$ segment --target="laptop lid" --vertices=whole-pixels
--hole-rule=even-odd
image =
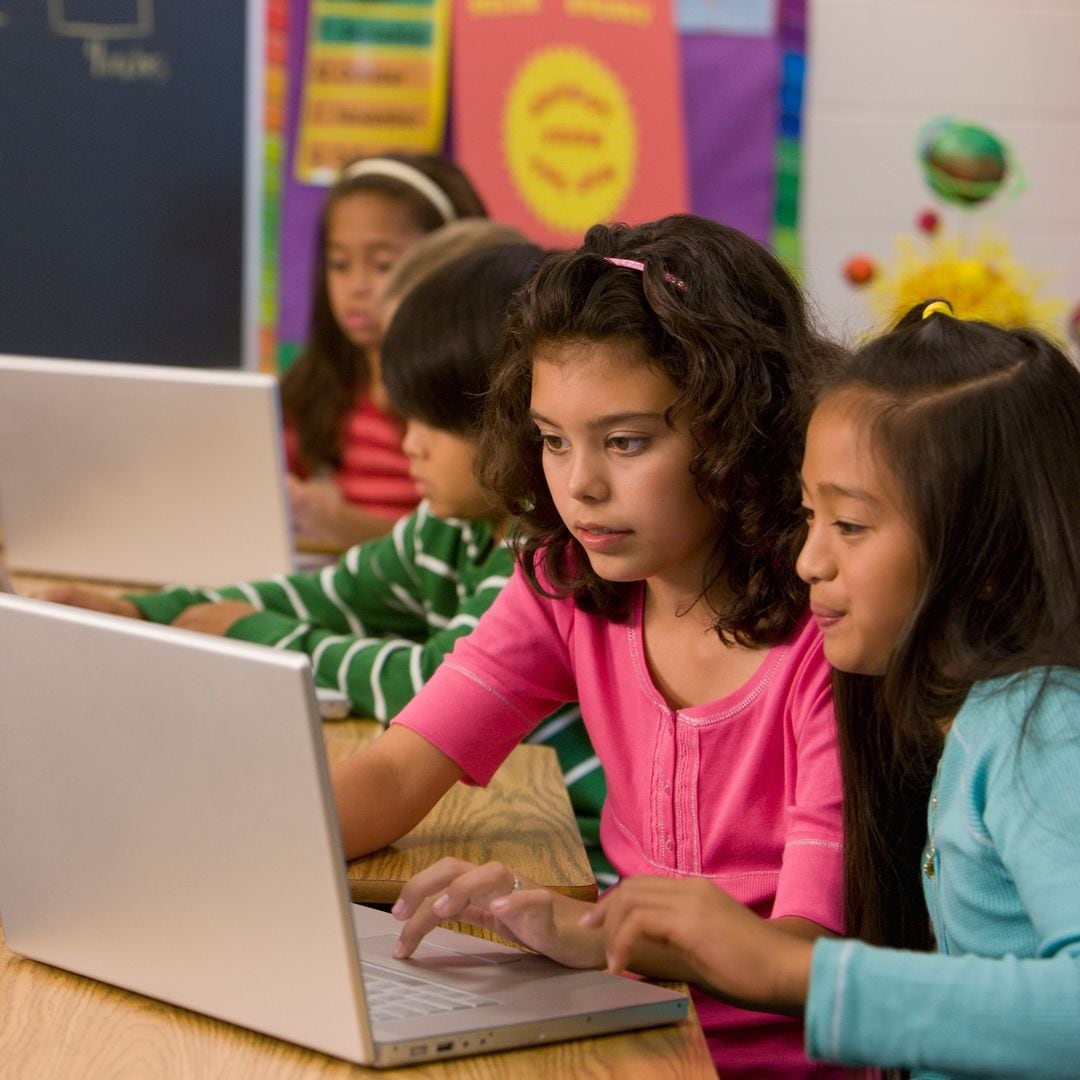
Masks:
[[[682,994],[599,971],[573,971],[548,960],[473,937],[436,930],[408,962],[392,957],[399,926],[388,914],[350,904],[308,660],[302,655],[15,596],[0,595],[0,910],[8,945],[14,952],[359,1063],[389,1066],[668,1023],[685,1018],[688,1000]],[[410,1003],[446,988],[475,1000],[431,1015],[369,1015],[365,981],[398,974],[421,981],[406,991]]]
[[[331,802],[321,733],[306,656],[8,595],[0,600],[0,910],[9,947],[17,953],[353,1061],[371,1060],[341,848]]]
[[[217,586],[291,571],[293,563],[291,527],[286,493],[277,379],[267,374],[0,355],[0,517],[8,566],[15,571],[131,583]]]

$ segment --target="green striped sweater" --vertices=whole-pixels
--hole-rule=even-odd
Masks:
[[[353,713],[388,722],[419,690],[460,636],[468,634],[513,573],[513,555],[505,543],[496,543],[487,522],[437,518],[424,503],[412,514],[398,521],[390,535],[351,548],[338,562],[319,570],[213,590],[172,589],[152,594],[127,596],[148,620],[168,624],[192,604],[229,599],[245,600],[257,610],[231,626],[228,637],[305,653],[311,658],[316,685],[338,688],[348,695]],[[551,745],[557,753],[593,868],[601,886],[613,883],[614,875],[598,844],[599,816],[606,792],[605,777],[589,742],[577,704],[568,704],[539,725],[528,741]]]

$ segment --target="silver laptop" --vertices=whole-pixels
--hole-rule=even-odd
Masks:
[[[280,427],[279,392],[276,378],[260,373],[23,357],[0,356],[0,521],[8,567],[14,571],[155,585],[177,583],[212,587],[287,572],[294,566]]]
[[[410,961],[391,958],[400,925],[386,913],[350,904],[308,661],[304,656],[13,596],[0,596],[0,907],[8,945],[17,953],[358,1063],[391,1066],[674,1022],[687,1016],[686,995],[600,972],[578,971],[480,939],[438,930]]]

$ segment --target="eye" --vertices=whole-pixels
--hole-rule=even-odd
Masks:
[[[649,440],[643,436],[619,435],[611,435],[607,440],[610,447],[617,452],[623,454],[634,454],[639,453],[645,449]]]
[[[569,445],[566,439],[562,436],[556,434],[540,432],[539,437],[543,448],[546,452],[558,454],[565,451]]]
[[[838,519],[834,524],[841,535],[848,537],[853,537],[863,534],[866,530],[866,526],[852,522]]]
[[[338,259],[329,259],[326,263],[327,272],[342,273],[348,271],[348,264],[346,260]]]

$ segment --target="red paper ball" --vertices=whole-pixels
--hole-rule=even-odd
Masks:
[[[934,210],[926,210],[919,215],[917,219],[917,227],[924,233],[928,235],[933,235],[940,229],[941,221],[939,216]]]
[[[844,265],[844,275],[848,282],[857,286],[862,286],[868,284],[876,274],[876,265],[871,259],[865,256],[854,256]]]

